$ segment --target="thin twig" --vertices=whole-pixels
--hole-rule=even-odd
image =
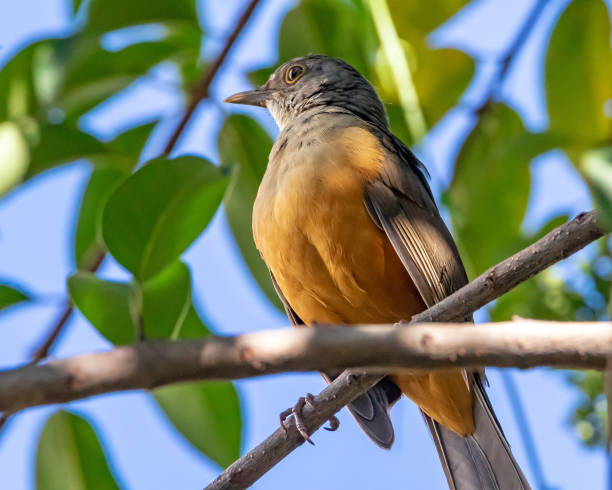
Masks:
[[[503,83],[509,70],[517,58],[521,50],[525,44],[538,21],[547,3],[547,0],[537,0],[535,4],[516,35],[513,41],[498,62],[498,69],[495,75],[492,79],[482,101],[474,112],[480,114],[494,99],[497,91]]]
[[[211,83],[228,55],[236,40],[248,21],[259,1],[260,0],[251,0],[235,26],[218,58],[209,66],[206,74],[199,83],[194,88],[192,92],[189,104],[183,116],[169,140],[163,151],[164,156],[170,154],[197,107],[202,100],[208,97]]]

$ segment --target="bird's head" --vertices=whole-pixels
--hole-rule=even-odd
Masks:
[[[384,107],[370,83],[354,68],[342,60],[320,55],[309,55],[290,60],[276,69],[263,86],[254,90],[235,94],[227,98],[225,102],[266,107],[272,115],[281,129],[306,111],[338,107],[349,111],[369,122],[387,128],[387,122]]]

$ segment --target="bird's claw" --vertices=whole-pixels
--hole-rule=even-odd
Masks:
[[[314,442],[310,438],[303,420],[303,408],[307,405],[314,409],[318,404],[315,398],[312,394],[308,393],[305,397],[300,397],[294,406],[284,411],[280,414],[280,424],[286,435],[288,430],[285,421],[291,415],[293,415],[298,432],[304,440],[314,446]],[[330,426],[324,428],[329,431],[334,431],[338,429],[339,425],[339,421],[336,416],[332,416],[329,420]]]

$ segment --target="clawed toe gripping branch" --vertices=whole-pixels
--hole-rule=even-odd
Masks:
[[[307,393],[305,397],[300,397],[295,405],[280,413],[280,425],[287,436],[288,432],[288,429],[286,425],[286,419],[292,414],[294,418],[296,428],[304,440],[314,446],[314,443],[310,437],[306,426],[304,422],[302,413],[305,406],[308,406],[315,410],[319,404],[315,397],[311,393]],[[330,426],[323,428],[329,431],[336,431],[340,425],[339,421],[335,415],[332,415],[329,420]]]

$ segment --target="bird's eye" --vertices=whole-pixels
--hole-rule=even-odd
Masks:
[[[295,65],[289,68],[288,68],[285,75],[285,79],[286,83],[290,84],[294,84],[303,74],[306,69],[301,65]]]

